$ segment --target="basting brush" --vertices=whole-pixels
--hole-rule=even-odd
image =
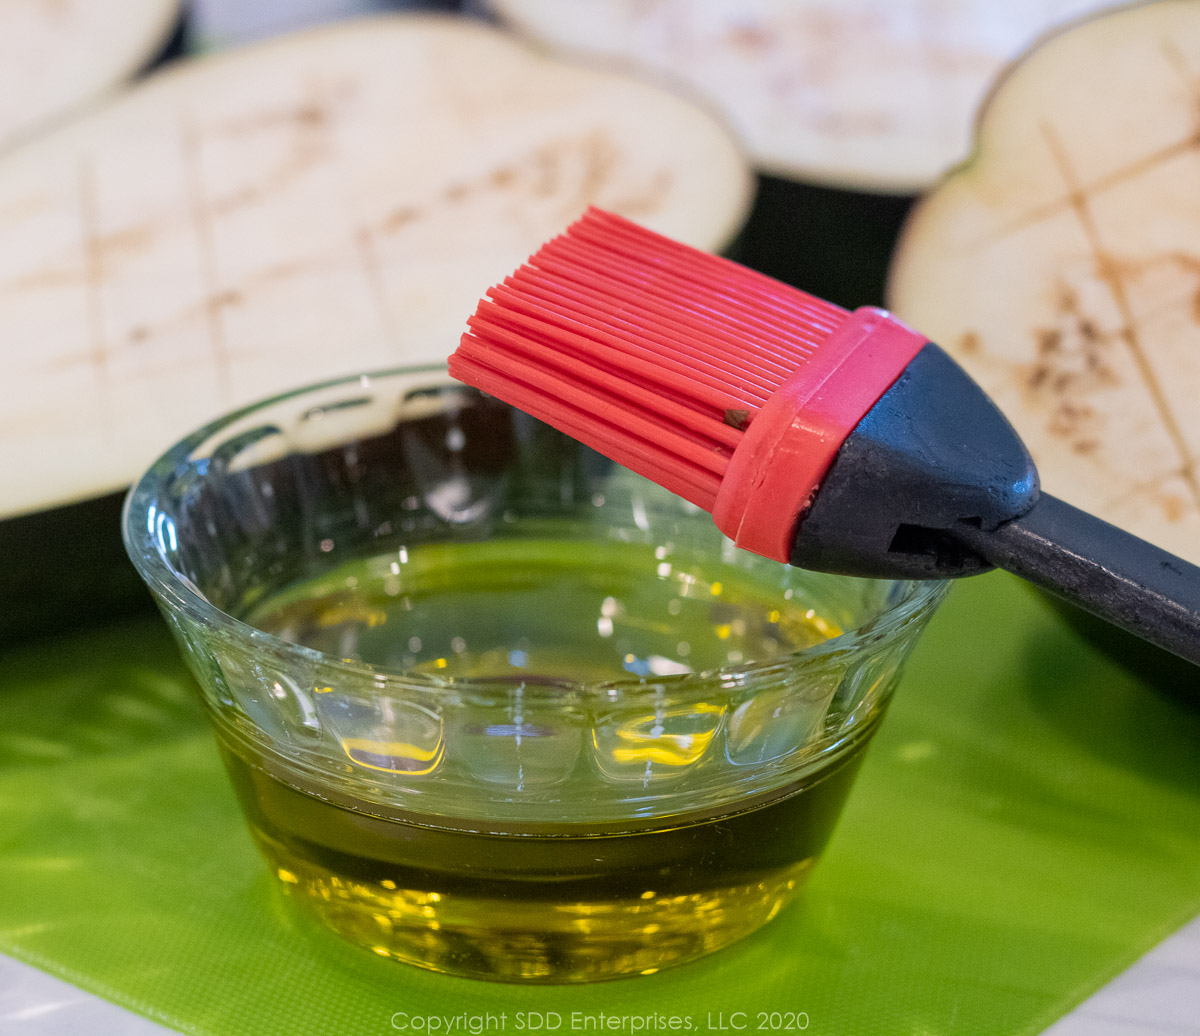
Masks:
[[[450,374],[535,416],[703,508],[739,547],[801,567],[840,574],[887,578],[949,578],[1002,567],[1192,662],[1200,665],[1200,569],[1040,490],[1036,469],[1022,442],[990,399],[946,353],[881,309],[848,311],[728,260],[693,249],[610,213],[592,209],[482,299],[450,363]]]

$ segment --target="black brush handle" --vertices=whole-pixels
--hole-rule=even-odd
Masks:
[[[935,345],[927,344],[843,442],[817,493],[796,524],[790,557],[794,565],[821,571],[882,578],[955,578],[1000,566],[1200,666],[1200,569],[1041,491],[1036,470],[1024,445],[995,405],[952,359]]]
[[[991,531],[965,526],[954,531],[954,538],[991,563],[1013,573],[1158,646],[1200,666],[1200,568],[1044,492],[1028,513]]]

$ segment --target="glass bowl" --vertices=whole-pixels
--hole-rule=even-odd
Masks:
[[[859,580],[808,573],[737,550],[716,530],[707,514],[517,411],[426,368],[355,377],[283,395],[220,419],[169,449],[129,493],[123,522],[127,550],[165,615],[196,678],[249,826],[281,889],[327,925],[375,953],[439,971],[502,980],[566,983],[655,971],[722,947],[770,920],[794,896],[830,836],[867,743],[879,724],[907,654],[945,592],[945,584]]]

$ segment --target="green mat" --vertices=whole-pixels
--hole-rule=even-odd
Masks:
[[[546,1031],[669,1032],[673,1014],[685,1031],[785,1029],[789,1020],[827,1034],[1037,1033],[1200,909],[1200,714],[1156,695],[1075,636],[1044,601],[1006,576],[989,576],[957,588],[921,644],[837,831],[802,900],[755,937],[701,962],[652,976],[578,988],[530,989],[441,977],[376,958],[304,922],[278,897],[246,834],[184,670],[162,625],[149,619],[6,651],[0,663],[0,949],[184,1032],[257,1035],[419,1033],[429,1016],[491,1015],[507,1032]],[[597,1030],[601,1012],[622,1027]]]

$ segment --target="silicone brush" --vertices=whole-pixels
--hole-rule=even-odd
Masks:
[[[1043,492],[1029,452],[995,405],[945,352],[880,308],[849,311],[734,263],[673,241],[615,215],[592,209],[482,300],[449,364],[452,375],[535,416],[703,508],[739,547],[801,567],[833,573],[884,578],[948,578],[1002,567],[1164,648],[1200,665],[1200,569]]]

